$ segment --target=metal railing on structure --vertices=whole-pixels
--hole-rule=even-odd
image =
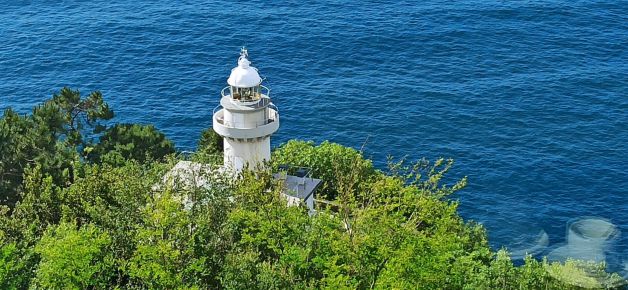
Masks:
[[[214,108],[212,113],[214,117],[218,122],[218,123],[227,127],[236,128],[249,129],[267,125],[278,120],[279,116],[278,108],[272,103],[268,105],[269,110],[268,110],[268,116],[265,120],[258,122],[242,122],[224,121],[224,114],[223,107],[220,105]]]
[[[328,209],[332,212],[339,212],[342,207],[341,203],[336,202],[319,199],[314,198],[314,209],[318,211],[325,211],[323,210]]]
[[[286,172],[286,174],[304,178],[311,178],[312,168],[285,164],[281,164],[277,166],[277,171],[282,172]]]
[[[268,98],[270,97],[270,90],[267,86],[260,85],[260,92],[257,93],[255,97],[250,99],[251,100],[239,100],[240,102],[245,103],[250,102],[254,102],[260,99],[265,97]],[[231,97],[231,93],[230,86],[225,86],[221,91],[221,96],[223,97],[227,97],[227,96]]]

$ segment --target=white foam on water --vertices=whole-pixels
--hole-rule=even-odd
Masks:
[[[514,260],[518,260],[525,259],[526,255],[530,255],[534,256],[542,252],[546,249],[549,244],[549,237],[547,233],[542,229],[538,234],[536,239],[530,244],[526,246],[525,245],[518,247],[514,248],[509,251],[512,259]]]
[[[548,255],[548,260],[564,262],[569,258],[586,261],[592,261],[597,263],[606,262],[606,253],[613,247],[612,242],[618,237],[620,233],[616,226],[607,219],[596,217],[580,217],[569,222],[567,226],[567,244],[559,247],[552,251]]]

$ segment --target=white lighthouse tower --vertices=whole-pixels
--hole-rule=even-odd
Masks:
[[[239,172],[246,167],[255,169],[263,165],[264,161],[270,160],[270,136],[279,129],[279,114],[277,109],[272,103],[269,95],[270,91],[267,87],[261,85],[262,81],[256,68],[250,65],[247,50],[243,48],[238,61],[238,66],[233,68],[227,82],[229,86],[225,87],[221,92],[220,104],[213,112],[213,130],[224,138],[224,167],[228,170]]]
[[[270,136],[279,129],[279,116],[278,109],[273,105],[269,96],[270,89],[261,85],[262,81],[256,68],[250,66],[247,50],[243,48],[239,58],[237,67],[233,68],[227,82],[229,86],[222,89],[220,104],[213,110],[213,130],[224,138],[224,166],[217,168],[209,164],[183,160],[179,161],[163,178],[163,184],[170,184],[169,186],[183,186],[187,188],[209,188],[214,186],[216,173],[240,173],[245,167],[254,170],[264,165],[264,161],[270,160]],[[306,205],[310,213],[314,215],[315,192],[322,183],[321,179],[311,177],[311,169],[293,166],[289,164],[282,164],[273,176],[282,185],[280,194],[286,201],[289,206]],[[194,200],[189,196],[184,194],[180,198],[187,209],[194,204]],[[159,184],[154,188],[159,188],[163,185]]]

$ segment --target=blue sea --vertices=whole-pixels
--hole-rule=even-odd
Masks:
[[[610,253],[618,266],[628,255],[628,1],[392,1],[249,1],[237,4],[231,1],[7,1],[0,3],[0,109],[11,107],[24,114],[65,85],[84,91],[100,90],[117,114],[115,121],[154,124],[171,138],[181,150],[194,150],[200,132],[211,125],[211,115],[242,46],[247,46],[252,64],[259,69],[282,116],[281,128],[271,141],[274,147],[292,138],[319,141],[328,140],[364,150],[379,168],[384,168],[388,155],[410,159],[448,157],[457,160],[451,178],[468,177],[469,185],[456,195],[462,217],[485,224],[493,248],[531,246],[542,232],[550,238],[537,255],[541,256],[566,243],[566,223],[584,215],[609,219],[622,232]]]

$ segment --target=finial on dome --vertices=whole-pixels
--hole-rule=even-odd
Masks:
[[[262,80],[256,68],[250,66],[251,63],[248,59],[248,52],[246,48],[242,47],[238,61],[238,65],[234,68],[232,70],[228,80],[227,81],[230,86],[241,88],[249,88],[261,85]]]
[[[244,45],[241,49],[240,56],[238,60],[238,65],[242,68],[246,69],[249,67],[250,63],[250,62],[248,59],[248,51]]]
[[[241,58],[242,57],[248,58],[248,51],[244,45],[241,49],[240,56],[241,54]]]

